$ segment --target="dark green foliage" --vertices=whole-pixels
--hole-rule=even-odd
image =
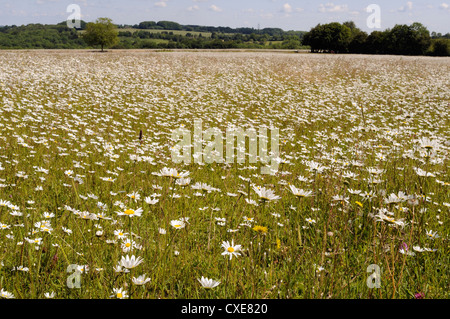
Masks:
[[[88,23],[86,26],[86,31],[83,35],[83,39],[85,40],[87,44],[94,46],[99,44],[101,47],[101,51],[103,52],[105,46],[113,46],[118,44],[119,40],[118,36],[117,27],[113,24],[111,19],[107,18],[98,18],[95,23]]]
[[[86,43],[78,35],[76,29],[69,29],[65,24],[53,25],[31,24],[25,26],[6,26],[0,28],[0,49],[76,49],[86,47]]]
[[[396,25],[391,29],[383,31],[374,31],[369,35],[357,28],[354,22],[349,21],[342,24],[335,22],[323,25],[319,24],[306,33],[303,39],[303,44],[310,46],[312,52],[364,53],[369,54],[387,54],[410,55],[448,55],[445,41],[432,44],[430,33],[421,23],[416,22],[410,25]],[[432,33],[433,37],[437,38],[443,35]]]

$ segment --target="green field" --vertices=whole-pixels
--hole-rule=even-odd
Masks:
[[[0,51],[0,287],[2,298],[106,299],[111,298],[155,299],[229,298],[260,299],[415,299],[448,299],[450,179],[449,153],[450,121],[448,114],[450,62],[445,58],[354,55],[324,55],[259,52],[165,52],[110,50],[106,53],[61,50],[57,51]],[[241,145],[218,140],[231,128],[258,132]],[[184,151],[192,150],[191,162],[178,163],[173,159],[181,144],[175,129],[191,134]],[[211,162],[213,156],[224,159],[228,145],[235,156],[244,151],[246,162],[231,161]],[[194,137],[200,119],[202,138]],[[272,175],[263,173],[269,161]],[[256,142],[258,154],[250,160]],[[207,283],[202,277],[218,281]]]

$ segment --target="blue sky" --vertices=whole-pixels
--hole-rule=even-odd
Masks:
[[[153,21],[170,20],[185,24],[238,27],[277,27],[287,30],[309,30],[319,23],[326,23],[336,21],[341,22],[353,20],[360,29],[369,32],[376,30],[368,28],[366,22],[370,14],[365,11],[366,7],[371,4],[376,4],[380,7],[381,19],[381,30],[393,27],[396,24],[410,24],[414,22],[421,22],[431,31],[445,33],[450,32],[450,0],[433,0],[429,1],[419,0],[406,1],[400,0],[359,0],[306,1],[302,0],[125,0],[0,0],[0,25],[39,23],[47,24],[60,22],[66,20],[70,14],[66,11],[68,4],[79,4],[81,12],[82,19],[86,21],[93,21],[99,17],[110,17],[117,24],[136,24],[142,21]]]

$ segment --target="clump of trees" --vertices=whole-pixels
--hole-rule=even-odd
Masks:
[[[303,44],[311,46],[311,52],[361,53],[372,54],[428,55],[435,55],[448,56],[450,48],[448,39],[444,38],[440,38],[432,39],[427,28],[420,23],[416,22],[410,25],[395,25],[392,29],[388,29],[384,31],[373,31],[370,35],[356,27],[354,22],[350,21],[342,24],[336,22],[325,24],[319,24],[304,35]]]
[[[87,23],[85,33],[83,34],[83,38],[88,45],[101,45],[101,51],[104,52],[104,46],[112,46],[116,45],[119,41],[118,33],[116,25],[114,25],[111,19],[107,18],[98,18],[95,23]]]

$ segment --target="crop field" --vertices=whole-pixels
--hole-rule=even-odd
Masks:
[[[2,298],[108,299],[113,298],[150,299],[360,299],[449,299],[450,121],[450,58],[255,52],[190,52],[110,51],[106,53],[74,51],[0,51],[0,286]],[[245,140],[228,139],[228,132],[248,132]]]

